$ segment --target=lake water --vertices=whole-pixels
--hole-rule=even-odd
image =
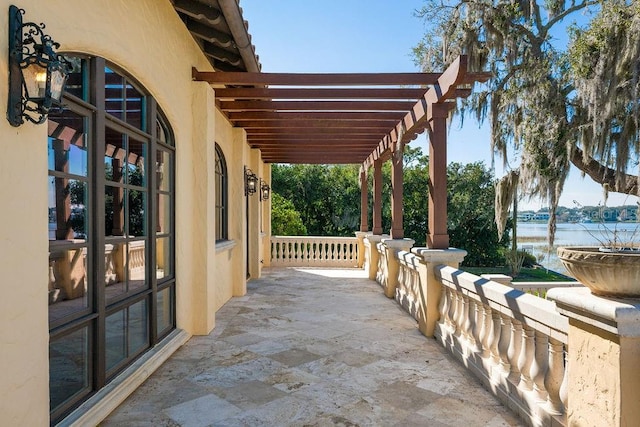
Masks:
[[[640,242],[640,223],[625,222],[621,223],[558,223],[553,249],[548,250],[547,239],[547,223],[518,222],[517,227],[518,248],[525,249],[534,254],[542,265],[552,270],[562,273],[567,273],[557,255],[557,247],[564,246],[601,246],[616,239],[626,242],[631,241]]]

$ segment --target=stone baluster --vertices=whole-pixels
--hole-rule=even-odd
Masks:
[[[512,319],[511,324],[511,336],[507,353],[508,358],[510,365],[510,372],[515,378],[519,378],[520,372],[518,368],[518,360],[521,352],[522,346],[522,323],[516,319]]]
[[[472,339],[471,326],[471,308],[470,299],[468,295],[462,294],[462,299],[463,303],[461,315],[462,327],[462,337],[469,345]]]
[[[449,302],[449,288],[443,286],[440,298],[438,309],[439,314],[439,318],[438,322],[442,330],[447,330],[449,322],[448,316]]]
[[[458,337],[462,337],[462,329],[463,313],[462,315],[463,307],[463,301],[462,294],[456,291],[455,294],[456,301],[455,308],[454,320],[455,330],[454,335]]]
[[[486,304],[482,304],[480,314],[481,315],[480,344],[481,355],[485,358],[490,356],[489,341],[489,337],[491,333],[492,326],[491,319],[491,311],[490,306]]]
[[[534,358],[535,349],[534,340],[534,330],[530,327],[526,325],[523,325],[522,334],[522,348],[518,362],[518,368],[521,374],[518,388],[528,391],[533,389],[533,384],[530,373],[531,365]]]
[[[508,376],[510,372],[510,362],[508,357],[508,353],[511,333],[511,319],[507,315],[500,313],[500,331],[498,345],[498,350],[500,361],[500,365],[502,370],[505,376]]]
[[[454,290],[447,288],[449,295],[449,305],[448,314],[449,326],[449,330],[451,334],[455,333],[456,326],[455,323],[455,313],[457,301],[457,296]]]
[[[498,344],[500,337],[500,314],[498,311],[491,309],[491,314],[489,334],[487,342],[491,360],[494,365],[498,365],[500,362],[500,357],[499,353]]]
[[[471,298],[471,306],[469,310],[469,316],[471,319],[471,346],[470,350],[476,354],[480,350],[480,330],[481,322],[480,311],[481,303]]]
[[[305,240],[301,240],[299,244],[299,261],[303,261],[308,260],[307,255],[309,248],[309,244],[310,242]]]
[[[560,396],[560,391],[564,378],[564,355],[563,344],[556,339],[550,338],[549,341],[549,353],[548,368],[544,380],[545,387],[548,394],[547,403],[547,411],[554,415],[559,415],[563,413],[563,405]]]
[[[547,392],[544,383],[546,372],[548,368],[549,353],[548,336],[536,330],[535,335],[535,350],[531,368],[531,377],[534,383],[533,388],[539,400],[546,401],[547,399]]]
[[[568,400],[568,366],[569,362],[568,357],[568,346],[564,345],[564,368],[562,384],[561,384],[559,392],[559,397],[561,401],[566,412],[569,403]]]
[[[284,257],[286,261],[290,261],[290,242],[287,241],[282,244],[285,246],[284,251]]]

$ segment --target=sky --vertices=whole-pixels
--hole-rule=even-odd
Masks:
[[[264,72],[295,72],[299,73],[330,72],[356,73],[395,72],[413,72],[420,71],[413,61],[412,49],[419,41],[424,32],[424,23],[413,13],[424,4],[423,0],[251,0],[240,0],[240,4]],[[492,163],[488,125],[480,126],[473,118],[466,118],[463,128],[457,119],[451,123],[448,138],[448,161],[464,163],[483,161],[489,168]],[[602,188],[588,177],[582,178],[580,172],[573,166],[559,204],[568,207],[575,207],[574,200],[584,206],[604,204]],[[610,192],[607,205],[635,204],[638,198]],[[519,210],[531,209],[536,210],[548,205],[542,200],[524,200],[519,203]],[[419,145],[426,154],[428,144],[426,134],[421,134],[410,146]],[[503,176],[502,160],[496,157],[495,174],[497,178]]]

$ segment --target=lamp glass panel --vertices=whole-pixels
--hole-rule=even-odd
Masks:
[[[23,77],[28,98],[43,98],[45,93],[46,83],[46,70],[37,64],[31,64],[22,70]]]
[[[250,174],[248,178],[248,191],[252,193],[256,191],[257,179],[255,175],[254,174]]]
[[[68,76],[60,69],[51,67],[50,70],[51,77],[50,82],[50,86],[51,96],[55,101],[59,102],[62,96],[65,82]]]

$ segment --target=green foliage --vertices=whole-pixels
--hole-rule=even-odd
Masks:
[[[280,205],[286,204],[297,212],[309,235],[326,236],[352,236],[360,227],[360,193],[358,168],[354,166],[286,165],[272,165],[272,185],[274,193],[272,216],[272,234],[283,234],[287,226],[285,222],[294,220],[275,212]],[[504,263],[504,249],[508,243],[508,229],[503,240],[498,242],[496,228],[493,218],[493,200],[495,191],[490,171],[481,162],[468,165],[452,164],[449,168],[449,205],[448,209],[450,237],[452,246],[463,248],[469,253],[465,261],[465,265],[499,265]],[[428,210],[428,157],[422,154],[420,148],[406,147],[404,159],[404,187],[403,196],[404,216],[403,220],[405,236],[414,239],[417,246],[426,246]],[[387,233],[391,226],[390,210],[390,165],[387,161],[383,166],[382,217],[383,230]],[[373,191],[373,176],[369,173],[369,229],[372,229]],[[276,195],[281,195],[285,201],[281,202]],[[291,231],[286,233],[290,235],[299,233]]]
[[[467,54],[471,71],[489,71],[492,77],[486,85],[476,89],[457,111],[463,116],[473,114],[481,121],[491,119],[491,147],[506,163],[513,158],[518,158],[520,192],[547,198],[551,209],[556,210],[571,163],[609,190],[631,194],[638,194],[638,176],[626,173],[629,166],[636,164],[640,155],[639,121],[640,101],[640,3],[636,0],[548,0],[540,1],[482,0],[425,0],[425,5],[415,13],[425,21],[426,33],[414,50],[415,61],[426,71],[441,70],[460,54]],[[571,41],[567,49],[553,38],[576,19],[589,22],[584,28],[573,27]],[[555,226],[553,215],[550,220],[551,241]]]
[[[276,165],[272,166],[272,186],[274,190],[292,203],[301,216],[309,234],[319,236],[351,236],[355,230],[359,229],[360,213],[360,191],[358,187],[359,175],[357,166],[293,165]]]
[[[272,234],[280,236],[302,236],[307,235],[307,231],[299,213],[291,201],[284,198],[279,194],[274,191],[271,194],[271,210]]]
[[[504,249],[508,244],[508,228],[504,233],[502,240],[498,239],[497,230],[494,219],[493,202],[495,195],[495,190],[491,172],[487,170],[482,162],[478,162],[465,165],[458,163],[453,163],[448,166],[448,224],[451,246],[465,249],[469,252],[464,261],[464,265],[475,266],[489,266],[500,265],[504,263]]]
[[[524,251],[517,251],[522,254],[523,258],[523,267],[531,268],[538,264],[536,256],[528,252]]]

